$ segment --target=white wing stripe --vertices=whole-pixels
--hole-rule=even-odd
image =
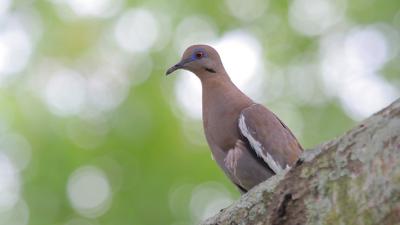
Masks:
[[[266,156],[264,153],[264,148],[261,143],[256,140],[251,134],[248,129],[247,125],[245,123],[245,118],[243,114],[241,114],[239,120],[239,127],[242,133],[248,140],[251,146],[255,149],[257,156],[262,157],[262,158],[273,171],[277,174],[282,172],[283,170],[279,163],[274,160],[271,154],[266,153]],[[288,167],[288,166],[289,165],[285,166]]]

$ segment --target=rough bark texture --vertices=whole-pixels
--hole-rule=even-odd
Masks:
[[[235,203],[201,224],[207,225],[235,225],[266,224],[279,225],[288,224],[292,225],[315,224],[349,224],[370,225],[374,224],[391,225],[400,224],[400,99],[391,105],[362,122],[358,126],[336,139],[321,145],[312,150],[306,151],[295,167],[286,173],[275,176],[259,185],[243,196]]]

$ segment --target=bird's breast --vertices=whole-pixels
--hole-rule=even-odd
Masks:
[[[209,142],[210,146],[215,145],[224,150],[228,150],[234,147],[236,142],[239,137],[238,122],[238,116],[235,112],[227,110],[222,110],[218,112],[210,112],[204,115],[203,116],[203,124],[207,140]]]
[[[202,86],[203,118],[203,124],[207,140],[210,146],[217,146],[226,151],[234,147],[236,142],[240,137],[239,132],[238,121],[239,115],[242,109],[252,104],[252,101],[239,90],[233,83],[222,76],[202,82]]]

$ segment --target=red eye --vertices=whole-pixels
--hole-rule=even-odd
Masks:
[[[197,59],[198,59],[202,58],[204,54],[202,53],[204,52],[198,51],[200,52],[196,52],[195,55]]]

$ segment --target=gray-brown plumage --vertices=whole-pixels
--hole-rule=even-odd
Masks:
[[[230,79],[224,68],[219,55],[212,47],[205,45],[192,45],[184,52],[182,60],[167,71],[167,75],[178,69],[184,69],[193,72],[200,79],[202,84],[203,124],[206,138],[214,158],[225,173],[238,188],[244,193],[261,182],[291,166],[296,162],[302,152],[302,148],[292,133],[278,117],[265,107],[254,102],[237,88]]]

